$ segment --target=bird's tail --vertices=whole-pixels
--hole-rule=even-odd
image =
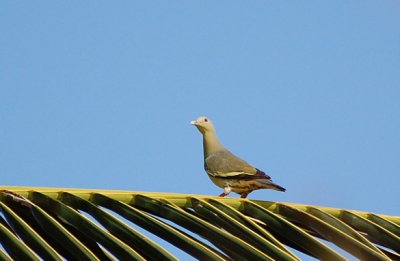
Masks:
[[[258,182],[262,184],[267,188],[272,189],[283,192],[287,191],[286,190],[286,189],[276,184],[270,180],[262,179],[257,179]]]
[[[287,191],[286,190],[286,189],[274,183],[272,183],[273,187],[273,189],[283,192]]]

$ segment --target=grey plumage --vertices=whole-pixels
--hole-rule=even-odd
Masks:
[[[204,167],[211,180],[218,186],[224,189],[224,192],[219,196],[227,196],[231,191],[240,194],[243,199],[254,190],[265,188],[281,191],[285,191],[285,189],[278,185],[272,182],[271,178],[262,171],[254,167],[245,161],[236,156],[226,149],[220,142],[216,134],[213,124],[208,118],[203,116],[192,122],[191,123],[197,127],[203,136],[204,163]]]

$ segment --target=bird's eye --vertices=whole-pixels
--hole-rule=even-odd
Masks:
[[[208,119],[206,118],[203,120],[206,122],[208,122]]]

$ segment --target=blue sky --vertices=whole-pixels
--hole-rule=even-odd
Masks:
[[[253,192],[249,197],[254,199],[302,203],[399,215],[400,135],[400,5],[398,1],[338,1],[332,2],[310,1],[302,4],[292,1],[131,1],[109,2],[55,1],[29,2],[3,1],[0,10],[0,136],[0,161],[1,185],[114,189],[218,195],[222,191],[210,182],[203,169],[201,135],[189,122],[201,115],[206,115],[214,121],[220,140],[234,153],[271,175],[275,182],[288,189],[285,193],[267,190]]]

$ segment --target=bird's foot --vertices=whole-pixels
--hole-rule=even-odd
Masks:
[[[231,191],[231,188],[229,187],[225,187],[224,190],[225,191],[218,196],[220,197],[224,197],[228,195]]]

